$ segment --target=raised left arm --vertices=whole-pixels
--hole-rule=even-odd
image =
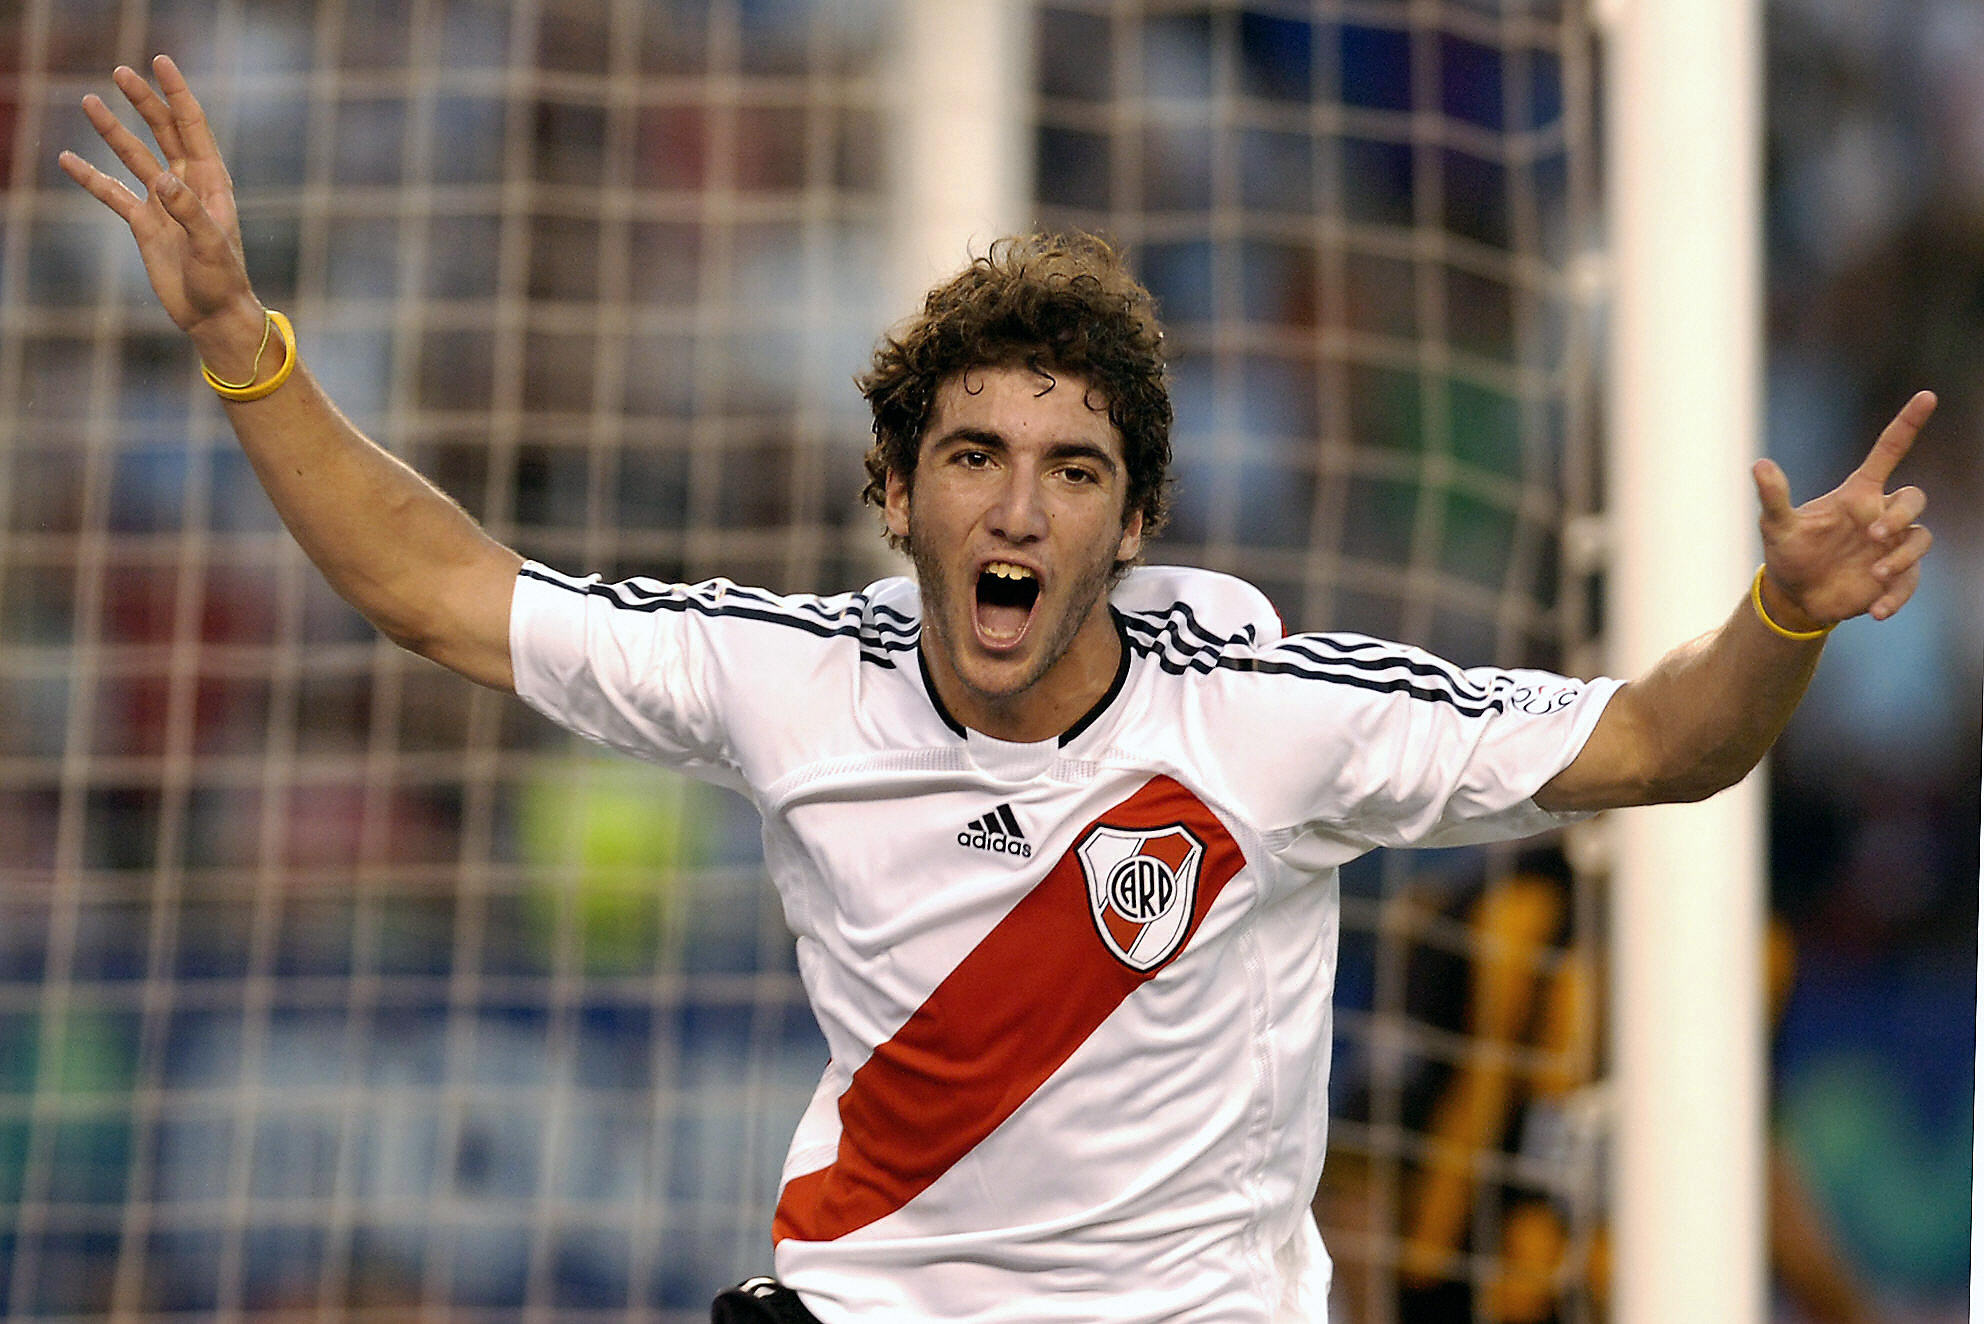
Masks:
[[[1913,595],[1932,536],[1918,521],[1927,499],[1915,486],[1886,491],[1887,481],[1936,407],[1935,397],[1927,391],[1916,394],[1881,434],[1865,460],[1837,489],[1794,508],[1783,471],[1769,459],[1752,468],[1761,506],[1760,524],[1765,558],[1760,577],[1721,627],[1670,652],[1614,696],[1578,757],[1536,794],[1537,804],[1556,811],[1704,799],[1745,777],[1779,736],[1806,689],[1831,626],[1860,614],[1889,618]]]

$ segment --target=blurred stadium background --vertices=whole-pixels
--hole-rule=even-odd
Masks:
[[[888,320],[891,65],[897,0],[4,0],[0,8],[0,1019],[0,1312],[13,1316],[702,1318],[714,1289],[761,1267],[786,1134],[824,1061],[742,801],[580,749],[539,720],[378,642],[290,547],[146,287],[125,233],[55,169],[54,152],[94,141],[75,103],[116,65],[171,50],[209,103],[238,183],[258,290],[294,315],[307,359],[346,410],[520,549],[563,567],[837,590],[889,569],[857,494],[867,422],[849,379]],[[1161,553],[1247,574],[1294,628],[1352,628],[1423,642],[1462,661],[1590,668],[1603,586],[1591,556],[1598,419],[1596,60],[1589,16],[1576,0],[1039,0],[1022,104],[1036,219],[1123,239],[1168,314],[1179,405],[1179,512]],[[1931,489],[1939,543],[1917,604],[1892,623],[1842,630],[1774,767],[1772,896],[1798,954],[1774,1045],[1774,1123],[1885,1319],[1959,1319],[1967,1262],[1980,671],[1978,426],[1984,422],[1984,16],[1967,0],[1774,0],[1769,7],[1769,442],[1802,497],[1833,480],[1913,387],[1935,386],[1946,405],[1907,474]],[[1374,858],[1347,872],[1334,1172],[1322,1209],[1352,1323],[1393,1319],[1397,1276],[1494,1284],[1507,1208],[1536,1201],[1558,1220],[1548,1305],[1567,1321],[1603,1313],[1587,1289],[1603,1194],[1576,1125],[1600,1030],[1573,977],[1598,947],[1602,888],[1554,859],[1450,851]],[[1510,1063],[1551,1106],[1470,1170],[1470,1255],[1415,1261],[1404,1231],[1442,1081],[1480,1061]],[[1522,954],[1524,997],[1572,1008],[1563,1032],[1522,1044],[1468,1039],[1452,996],[1482,964],[1469,909],[1516,871],[1555,887],[1549,938]],[[1479,1317],[1518,1318],[1510,1297],[1474,1292]]]

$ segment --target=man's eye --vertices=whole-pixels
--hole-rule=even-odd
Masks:
[[[1099,476],[1092,470],[1080,467],[1068,467],[1062,471],[1065,479],[1071,483],[1080,484],[1092,484],[1100,481]]]

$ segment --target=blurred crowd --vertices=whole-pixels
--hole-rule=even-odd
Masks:
[[[1775,1059],[1776,1118],[1866,1273],[1901,1319],[1910,1305],[1956,1319],[1967,1272],[1979,822],[1980,693],[1984,695],[1984,467],[1978,463],[1984,428],[1984,10],[1963,0],[1865,4],[1776,0],[1769,7],[1769,449],[1807,495],[1846,468],[1913,389],[1936,389],[1942,407],[1900,476],[1929,490],[1936,543],[1916,601],[1893,621],[1842,628],[1832,641],[1810,697],[1773,759],[1772,898],[1798,938],[1799,972]]]

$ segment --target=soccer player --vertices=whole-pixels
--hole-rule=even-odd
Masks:
[[[937,292],[862,380],[876,420],[867,494],[917,573],[833,597],[786,597],[732,584],[605,583],[525,562],[342,418],[301,366],[289,324],[258,303],[243,266],[232,188],[206,120],[178,68],[161,56],[156,90],[128,67],[113,76],[155,137],[163,162],[95,96],[84,108],[143,194],[64,152],[63,169],[129,225],[164,309],[186,332],[275,508],[333,586],[394,640],[600,741],[740,790],[761,809],[766,856],[832,1058],[791,1144],[773,1232],[777,1277],[725,1296],[721,1317],[808,1320],[1322,1321],[1330,1269],[1307,1205],[1322,1163],[1338,865],[1375,846],[1466,842],[1529,834],[1591,809],[1709,796],[1748,773],[1788,719],[1836,622],[1903,606],[1929,543],[1920,490],[1885,486],[1934,405],[1917,395],[1838,490],[1796,508],[1775,465],[1756,465],[1766,565],[1725,622],[1630,682],[1455,667],[1412,649],[1352,635],[1284,636],[1263,595],[1226,575],[1132,565],[1163,517],[1170,415],[1153,304],[1104,244],[1037,237],[1002,243]]]

